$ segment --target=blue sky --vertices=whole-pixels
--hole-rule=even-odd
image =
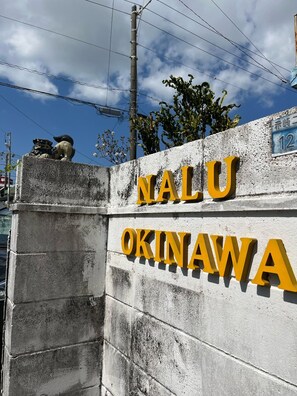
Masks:
[[[129,130],[128,122],[130,73],[130,17],[132,2],[125,0],[0,0],[0,81],[61,95],[69,96],[124,110],[124,120],[100,116],[93,107],[74,104],[67,101],[31,94],[0,86],[0,151],[4,151],[4,132],[12,132],[12,151],[19,156],[31,151],[33,138],[51,139],[54,135],[69,134],[74,138],[76,151],[74,161],[108,166],[108,162],[93,155],[98,134],[109,128],[115,131],[116,136],[127,135]],[[187,77],[189,73],[194,75],[196,84],[207,80],[218,96],[224,88],[228,91],[226,102],[242,104],[236,112],[242,116],[241,124],[291,107],[296,106],[297,90],[292,90],[289,83],[290,71],[295,66],[294,15],[297,11],[295,1],[285,0],[272,2],[268,0],[200,0],[152,0],[138,19],[138,82],[139,86],[138,111],[145,114],[156,108],[159,100],[170,100],[171,90],[163,86],[161,81],[171,75]],[[147,1],[138,0],[138,6],[146,5]],[[81,82],[75,83],[64,79]]]

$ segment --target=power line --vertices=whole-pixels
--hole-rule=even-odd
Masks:
[[[224,83],[225,84],[229,85],[241,90],[246,91],[245,89],[236,85],[225,81],[216,77],[216,76],[209,74],[204,71],[197,68],[195,68],[177,60],[173,58],[168,57],[162,54],[162,57],[167,60],[188,68],[189,69],[196,71],[205,75],[213,79]],[[159,55],[158,51],[154,50],[143,45],[139,43],[138,42],[138,46],[143,48],[156,54],[159,56]]]
[[[59,76],[49,73],[40,71],[35,69],[32,69],[18,65],[6,62],[7,61],[1,60],[0,61],[0,66],[2,63],[2,65],[10,67],[18,70],[25,71],[39,75],[43,75],[52,78],[65,81],[68,82],[72,82],[72,83],[97,89],[113,91],[130,92],[130,90],[129,89],[117,88],[110,88],[98,85],[91,84],[77,80],[69,78],[70,77]],[[153,98],[153,97],[142,92],[137,93],[140,95],[159,102],[162,99]],[[149,48],[143,47],[147,49]]]
[[[218,35],[229,42],[229,43],[233,45],[242,52],[248,56],[248,54],[246,54],[246,51],[251,53],[260,58],[267,60],[265,56],[263,56],[250,49],[245,47],[229,38],[225,36],[215,28],[211,25],[204,19],[192,9],[184,3],[182,3],[185,7],[189,9],[191,12],[205,23],[205,25],[192,18],[188,15],[173,7],[167,4],[161,0],[155,0],[157,1],[161,4],[181,15],[207,30],[217,35]],[[288,72],[291,72],[288,69],[274,62],[270,61],[268,61],[272,64]]]
[[[274,73],[255,59],[240,47],[236,44],[223,35],[216,29],[199,16],[201,19],[211,27],[211,31],[215,32],[233,45],[242,52],[248,57],[253,60],[256,64],[255,64],[251,62],[246,59],[243,59],[239,56],[227,50],[220,46],[209,41],[185,28],[166,18],[150,10],[150,12],[151,12],[178,27],[197,37],[206,42],[232,55],[233,56],[245,61],[245,62],[257,67],[273,75],[277,78],[281,80],[282,82],[287,83],[287,80],[285,80]],[[197,16],[199,15],[196,13],[181,0],[179,0],[179,1],[195,14]]]
[[[112,36],[113,29],[113,25],[114,7],[114,0],[112,0],[112,4],[111,21],[110,33],[109,42],[109,47],[108,64],[107,82],[106,100],[106,104],[107,106],[108,96],[108,91],[110,76],[111,57]]]
[[[199,50],[228,64],[233,66],[234,67],[242,70],[253,76],[264,80],[272,84],[280,87],[287,90],[292,91],[294,91],[289,88],[285,87],[280,84],[274,82],[264,77],[250,71],[246,69],[241,66],[237,65],[207,51],[179,37],[178,37],[171,33],[163,29],[162,29],[151,23],[142,19],[142,23],[143,22],[166,34],[190,46]]]
[[[54,135],[47,129],[40,124],[27,114],[18,107],[11,102],[4,96],[1,94],[0,93],[0,97],[18,112],[37,126],[45,132],[52,137],[54,137]],[[80,154],[80,155],[97,164],[99,163],[91,158],[86,155],[77,150],[75,151]]]
[[[63,37],[72,40],[91,46],[105,51],[109,51],[109,49],[98,45],[93,43],[88,42],[81,39],[77,38],[49,29],[33,24],[29,23],[10,17],[0,14],[0,17],[8,20],[12,21],[31,27],[44,31]],[[110,51],[118,55],[128,58],[130,58],[130,56],[120,52],[116,51]]]
[[[29,92],[33,94],[40,94],[52,97],[59,99],[61,99],[75,103],[86,105],[93,107],[100,113],[102,109],[104,106],[100,104],[75,98],[56,94],[51,93],[44,91],[37,90],[8,83],[7,83],[0,81],[0,86],[5,86],[3,87],[11,88],[24,91]],[[123,112],[128,112],[127,110],[113,107],[115,108],[109,108],[112,110],[117,110]]]
[[[110,6],[105,5],[94,1],[92,0],[83,0],[85,1],[92,4],[105,8],[113,10],[130,16],[130,13],[129,12],[125,12],[125,11],[114,8]],[[134,2],[133,4],[135,4]]]
[[[283,78],[284,80],[285,78],[280,72],[270,61],[263,53],[251,40],[239,27],[223,10],[214,0],[211,0],[211,1],[223,14],[237,29],[252,45],[270,64]]]
[[[73,79],[63,76],[59,76],[46,72],[44,72],[34,69],[7,62],[3,60],[0,59],[0,65],[8,66],[8,67],[36,74],[45,76],[56,79],[61,80],[88,87],[97,89],[106,90],[128,92],[130,91],[128,89],[116,88],[112,88],[110,87],[93,84],[88,83]]]
[[[247,53],[243,51],[247,56],[253,60],[256,64],[251,62],[247,60],[242,59],[242,57],[238,55],[237,55],[230,51],[206,39],[186,28],[155,12],[151,10],[148,10],[152,13],[157,16],[158,16],[166,21],[183,30],[202,40],[215,47],[241,60],[243,60],[247,63],[248,63],[274,75],[274,76],[278,78],[280,77],[273,73],[268,69],[248,54]],[[240,48],[239,49],[242,51]]]

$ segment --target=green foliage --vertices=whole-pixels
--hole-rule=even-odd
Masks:
[[[134,126],[138,133],[139,146],[141,146],[145,155],[151,154],[160,151],[160,141],[158,135],[158,130],[159,124],[158,120],[154,119],[154,114],[152,111],[148,117],[140,115],[133,120]]]
[[[20,166],[22,161],[20,160],[19,160],[15,163],[8,164],[3,168],[5,169],[0,169],[0,174],[6,174],[6,173],[15,171],[18,167],[19,166]]]
[[[241,118],[237,114],[232,120],[229,115],[230,111],[235,107],[240,107],[235,104],[223,105],[224,100],[227,94],[226,90],[223,91],[222,97],[215,99],[215,94],[210,88],[209,83],[205,82],[199,85],[194,85],[193,82],[194,77],[189,74],[189,80],[185,81],[182,77],[176,77],[172,76],[167,80],[163,80],[163,84],[174,89],[175,93],[171,104],[164,102],[160,102],[160,110],[152,113],[151,116],[154,117],[154,121],[157,126],[162,128],[161,135],[161,139],[166,148],[182,145],[188,142],[203,138],[208,134],[214,134],[236,126]]]
[[[175,92],[172,101],[172,105],[165,102],[160,102],[160,107],[158,111],[152,111],[148,117],[141,115],[132,120],[138,135],[138,145],[141,146],[145,155],[151,154],[160,151],[160,141],[167,148],[179,146],[192,141],[205,138],[205,136],[220,132],[238,125],[240,118],[237,114],[233,119],[228,115],[233,108],[240,107],[235,104],[223,105],[224,101],[228,92],[223,89],[221,97],[215,98],[215,93],[211,90],[208,82],[196,85],[193,84],[194,77],[189,73],[189,80],[185,81],[182,77],[175,77],[171,75],[168,80],[163,80],[162,83],[167,87],[173,88]],[[123,136],[119,146],[118,146],[115,139],[107,140],[105,134],[111,131],[106,131],[98,138],[102,140],[97,148],[103,157],[102,144],[103,140],[108,150],[105,150],[104,157],[109,156],[110,162],[117,163],[126,161],[128,157],[118,154],[123,152],[127,153],[128,142]],[[114,162],[115,153],[118,153],[116,159],[119,162]]]

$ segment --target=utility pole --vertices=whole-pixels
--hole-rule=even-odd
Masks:
[[[131,67],[130,104],[130,160],[134,160],[137,156],[136,149],[136,144],[137,138],[134,120],[137,115],[137,59],[137,18],[142,12],[151,2],[153,0],[149,0],[146,4],[137,11],[137,6],[135,5],[132,6],[131,19]]]
[[[11,166],[11,132],[7,132],[5,136],[6,155],[5,178],[5,192],[7,189],[7,206],[9,206],[10,196],[10,186]],[[8,181],[8,185],[7,183]]]
[[[136,4],[132,6],[131,21],[131,76],[130,99],[130,160],[136,159],[136,131],[134,123],[134,120],[137,114],[137,17],[138,13]]]
[[[291,87],[297,89],[297,13],[294,17],[294,21],[295,37],[295,66],[292,71],[291,74]]]
[[[295,33],[295,65],[297,68],[297,13],[294,17],[294,21]]]

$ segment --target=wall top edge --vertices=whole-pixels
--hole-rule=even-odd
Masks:
[[[237,198],[233,200],[223,201],[215,201],[191,203],[176,203],[160,204],[137,206],[136,204],[123,207],[109,207],[107,210],[107,215],[123,215],[168,214],[199,213],[211,213],[234,212],[272,212],[279,211],[284,212],[297,210],[297,197],[289,197],[285,195],[280,197],[269,197],[265,196],[265,201],[263,197],[251,198]]]
[[[79,206],[71,205],[60,205],[62,204],[57,205],[26,203],[16,203],[9,205],[12,212],[24,211],[31,212],[45,212],[58,213],[81,214],[88,214],[92,215],[95,214],[99,214],[106,215],[107,211],[106,207]]]

